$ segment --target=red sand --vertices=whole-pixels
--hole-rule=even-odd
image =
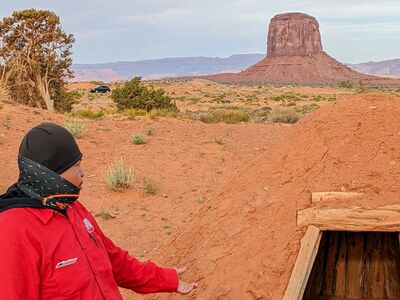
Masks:
[[[84,153],[86,177],[82,200],[95,214],[102,208],[119,211],[117,218],[109,221],[98,220],[102,228],[114,241],[142,259],[152,258],[167,265],[186,265],[190,268],[182,278],[199,282],[199,289],[184,299],[264,299],[277,300],[282,298],[299,249],[299,242],[305,231],[296,227],[296,211],[311,206],[309,191],[361,191],[367,194],[365,198],[350,202],[324,202],[320,206],[345,207],[356,205],[379,206],[398,203],[400,171],[400,155],[398,149],[400,145],[400,101],[393,97],[363,94],[326,105],[293,126],[250,124],[229,125],[223,124],[207,124],[177,120],[164,120],[156,121],[145,119],[133,121],[110,117],[101,121],[86,121],[85,136],[78,141]],[[16,179],[16,152],[23,134],[38,122],[51,120],[62,123],[63,116],[25,107],[4,105],[0,110],[1,162],[0,184],[3,189]],[[134,164],[136,175],[135,188],[123,193],[115,193],[106,188],[104,179],[107,163],[120,156],[129,164]],[[154,196],[144,196],[140,186],[140,179],[145,176],[153,178],[162,189]],[[137,146],[129,144],[129,135],[145,131],[149,127],[156,128],[147,145]],[[124,291],[125,299],[177,298],[177,295],[142,296]],[[221,146],[211,140],[216,137],[223,137],[227,143]],[[156,254],[154,250],[164,245]],[[162,197],[162,193],[168,194],[168,198]]]
[[[398,202],[400,171],[400,123],[398,119],[400,112],[399,99],[377,95],[359,95],[336,103],[328,104],[287,130],[287,134],[263,157],[257,160],[227,185],[225,190],[193,219],[187,229],[182,232],[167,246],[160,251],[166,261],[187,264],[190,270],[187,279],[199,281],[199,288],[189,299],[282,299],[298,252],[300,240],[306,230],[296,227],[296,212],[311,205],[309,191],[361,191],[367,194],[365,198],[350,202],[324,202],[319,206],[344,207],[359,205],[375,207]],[[160,300],[169,297],[160,295]]]

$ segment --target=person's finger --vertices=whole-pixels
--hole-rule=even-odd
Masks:
[[[192,289],[188,284],[184,284],[186,285],[183,285],[180,291],[180,293],[185,294],[189,293]]]
[[[176,271],[178,275],[182,274],[182,273],[186,272],[187,268],[185,265],[184,267],[180,267],[176,268]]]
[[[177,292],[181,293],[182,294],[186,294],[190,292],[194,289],[197,288],[198,284],[196,283],[189,283],[191,284],[184,282],[180,282],[178,288]]]

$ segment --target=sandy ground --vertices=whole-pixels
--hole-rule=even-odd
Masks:
[[[187,277],[200,283],[199,289],[189,299],[282,299],[305,231],[296,225],[296,212],[311,206],[310,191],[352,191],[364,193],[364,197],[350,201],[331,201],[319,203],[316,207],[350,207],[354,206],[375,207],[398,204],[400,170],[399,166],[400,126],[398,119],[400,104],[398,98],[372,94],[353,96],[337,102],[328,104],[287,129],[278,142],[246,168],[224,188],[223,192],[207,208],[203,208],[186,229],[159,251],[165,261],[188,264],[193,273]],[[159,296],[158,299],[174,299],[174,297]]]
[[[83,120],[85,126],[83,136],[77,141],[84,155],[83,163],[86,179],[80,200],[95,214],[104,210],[118,215],[115,219],[104,220],[100,217],[96,218],[104,231],[113,241],[141,260],[151,259],[157,262],[157,257],[153,256],[153,251],[175,237],[181,229],[185,227],[199,210],[212,202],[219,190],[253,159],[265,153],[279,138],[280,134],[286,130],[287,125],[278,125],[262,126],[258,124],[240,124],[236,125],[218,124],[210,125],[198,122],[169,119],[155,120],[144,118],[135,121],[110,117],[100,121]],[[32,127],[42,122],[55,122],[62,125],[68,117],[22,106],[13,106],[5,105],[0,111],[1,160],[3,172],[0,172],[0,191],[3,191],[16,180],[18,175],[16,161],[19,144],[24,134]],[[125,165],[132,165],[134,170],[134,187],[124,192],[114,192],[107,187],[105,182],[107,166],[122,156]],[[129,139],[132,134],[143,133],[152,128],[155,134],[146,137],[149,143],[142,145],[133,145]],[[142,186],[142,178],[150,178],[158,189],[155,195],[146,195]]]
[[[183,278],[200,282],[199,289],[185,299],[281,299],[292,269],[304,230],[295,226],[296,211],[309,206],[309,192],[317,190],[346,190],[366,192],[374,199],[362,204],[374,205],[391,204],[397,200],[392,196],[398,193],[400,129],[398,119],[400,104],[398,97],[381,94],[362,94],[354,96],[344,95],[339,101],[328,103],[295,125],[265,124],[206,124],[196,121],[162,118],[153,120],[144,116],[131,121],[122,116],[109,115],[103,120],[82,120],[85,126],[83,136],[77,141],[84,155],[83,165],[86,175],[81,200],[94,215],[106,210],[117,217],[107,220],[98,215],[97,220],[104,231],[116,243],[141,260],[149,259],[165,265],[186,265],[190,268]],[[42,122],[64,123],[70,117],[41,110],[2,103],[0,111],[0,158],[2,162],[0,176],[0,192],[17,180],[16,156],[21,139],[30,128]],[[134,187],[122,192],[111,191],[105,184],[107,166],[119,158],[134,169]],[[143,188],[143,178],[151,179],[157,188],[156,195],[147,195]],[[128,291],[122,291],[125,299],[169,298],[167,296],[140,296]],[[145,134],[147,141],[143,146],[130,143],[131,134]],[[191,87],[176,90],[175,95]],[[340,90],[331,89],[332,94],[339,94]],[[146,135],[150,128],[154,135]],[[309,93],[315,94],[315,89],[310,89]],[[173,299],[182,297],[173,294]],[[207,87],[208,83],[199,81]]]
[[[303,106],[312,104],[318,107],[332,100],[339,100],[357,92],[358,85],[355,85],[353,89],[348,89],[332,87],[313,87],[291,86],[247,85],[232,85],[222,84],[209,80],[197,78],[198,79],[170,79],[155,81],[147,81],[144,83],[157,89],[161,88],[174,100],[182,112],[189,111],[193,112],[198,111],[203,111],[215,108],[230,108],[234,107],[252,109],[259,109],[264,107],[279,108],[289,106],[301,108]],[[68,89],[77,91],[82,95],[74,109],[77,110],[84,108],[97,109],[106,109],[114,106],[112,99],[110,94],[89,93],[89,89],[95,85],[94,83],[82,82],[68,83]],[[113,89],[120,85],[114,83],[109,86]]]

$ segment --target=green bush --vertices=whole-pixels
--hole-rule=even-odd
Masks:
[[[161,89],[155,89],[152,87],[148,87],[141,82],[141,77],[134,77],[134,78],[126,82],[123,86],[115,88],[112,92],[111,98],[115,103],[119,110],[134,109],[142,109],[148,112],[152,110],[157,109],[178,110],[176,105],[172,98],[165,94],[165,91]]]

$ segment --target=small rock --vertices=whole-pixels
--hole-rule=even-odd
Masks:
[[[168,198],[168,194],[164,193],[163,193],[160,195],[164,198]]]
[[[378,107],[374,106],[369,106],[370,111],[371,110],[374,110]]]

